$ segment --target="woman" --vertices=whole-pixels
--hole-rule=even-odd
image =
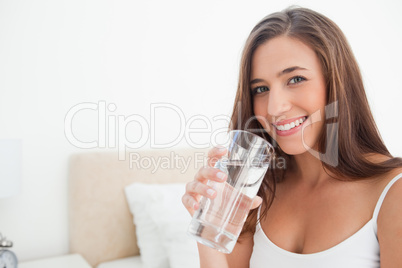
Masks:
[[[276,146],[276,157],[286,159],[286,167],[282,169],[273,167],[269,169],[258,194],[262,199],[256,197],[251,211],[235,248],[231,254],[226,255],[199,244],[201,267],[378,267],[402,267],[402,179],[402,160],[391,156],[379,135],[367,101],[358,65],[342,32],[331,20],[312,10],[301,8],[290,8],[285,11],[269,15],[254,27],[246,43],[242,57],[239,83],[231,125],[231,129],[245,129],[259,134]],[[197,208],[200,197],[214,198],[216,194],[213,189],[206,185],[207,180],[224,181],[227,177],[219,178],[219,170],[212,168],[215,161],[225,153],[223,149],[215,148],[210,151],[209,167],[201,168],[192,182],[188,183],[183,198],[183,203],[192,215]]]

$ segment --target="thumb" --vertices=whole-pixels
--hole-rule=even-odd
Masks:
[[[254,209],[260,206],[262,202],[262,198],[258,196],[256,196],[253,200],[253,202],[251,208],[252,209]]]

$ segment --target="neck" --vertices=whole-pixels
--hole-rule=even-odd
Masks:
[[[305,186],[309,186],[313,187],[317,186],[331,178],[328,174],[326,170],[323,169],[322,161],[314,156],[309,152],[302,153],[304,154],[294,156],[292,162],[291,174],[294,179],[295,180],[305,185]]]

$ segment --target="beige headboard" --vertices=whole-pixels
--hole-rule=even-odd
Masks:
[[[94,267],[101,262],[131,256],[138,255],[139,251],[136,241],[135,227],[124,194],[124,187],[134,182],[155,183],[186,182],[193,179],[195,173],[205,162],[208,150],[184,149],[170,150],[157,150],[130,152],[126,154],[125,160],[119,160],[117,152],[97,152],[77,154],[73,155],[70,160],[69,181],[69,244],[71,253],[79,253]]]

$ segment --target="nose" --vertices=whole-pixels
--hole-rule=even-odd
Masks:
[[[268,97],[267,111],[270,116],[274,117],[278,117],[289,111],[292,107],[290,97],[286,91],[281,88],[271,88]]]

